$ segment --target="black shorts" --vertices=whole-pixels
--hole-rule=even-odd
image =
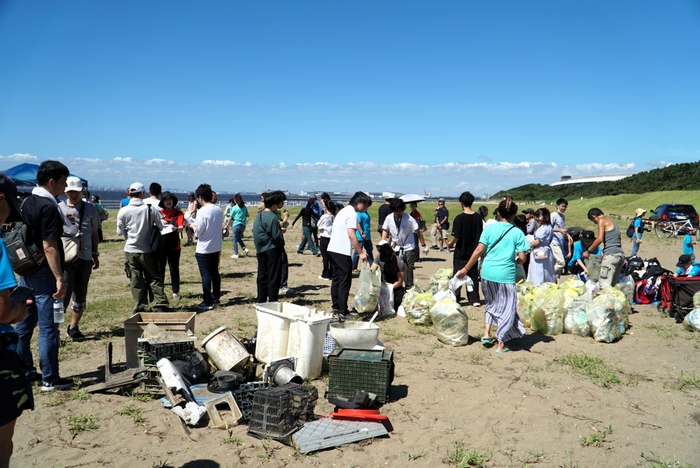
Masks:
[[[34,410],[34,404],[32,386],[25,373],[27,369],[15,351],[11,351],[4,346],[0,346],[0,427],[18,418],[24,410]]]

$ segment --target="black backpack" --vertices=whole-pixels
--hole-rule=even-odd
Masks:
[[[635,257],[630,257],[626,259],[626,264],[623,270],[623,275],[629,276],[636,272],[640,270],[644,270],[645,266],[643,259],[637,256],[633,256]]]
[[[631,238],[634,236],[635,232],[634,220],[633,220],[628,227],[626,233],[627,237]]]

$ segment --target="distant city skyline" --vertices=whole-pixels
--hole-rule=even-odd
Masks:
[[[528,183],[553,183],[563,175],[580,176],[641,171],[700,159],[700,89],[699,85],[700,3],[692,0],[648,1],[623,0],[578,2],[497,0],[488,2],[393,0],[382,1],[216,2],[196,4],[182,0],[155,2],[4,0],[0,4],[0,166],[59,158],[74,172],[99,185],[127,186],[134,180],[191,190],[203,181],[223,191],[259,191],[263,189],[428,192],[447,195],[492,193]]]

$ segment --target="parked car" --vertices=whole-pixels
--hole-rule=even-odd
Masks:
[[[693,205],[687,204],[661,204],[656,209],[650,211],[649,219],[653,221],[681,221],[689,220],[694,227],[698,227],[700,223],[700,217]]]

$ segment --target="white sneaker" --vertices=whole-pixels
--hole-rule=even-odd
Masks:
[[[320,275],[319,274],[318,279],[326,281],[330,281],[330,278],[326,278]]]
[[[244,247],[243,251],[242,251],[244,256],[247,256],[249,253],[249,249],[245,248]]]
[[[289,289],[285,287],[283,287],[279,289],[278,293],[281,295],[286,295],[288,293]]]
[[[236,259],[240,257],[239,256],[238,254],[235,254],[231,255],[231,259],[232,258]]]
[[[177,294],[173,294],[172,296],[172,300],[174,301],[178,301],[180,300],[180,296]]]

